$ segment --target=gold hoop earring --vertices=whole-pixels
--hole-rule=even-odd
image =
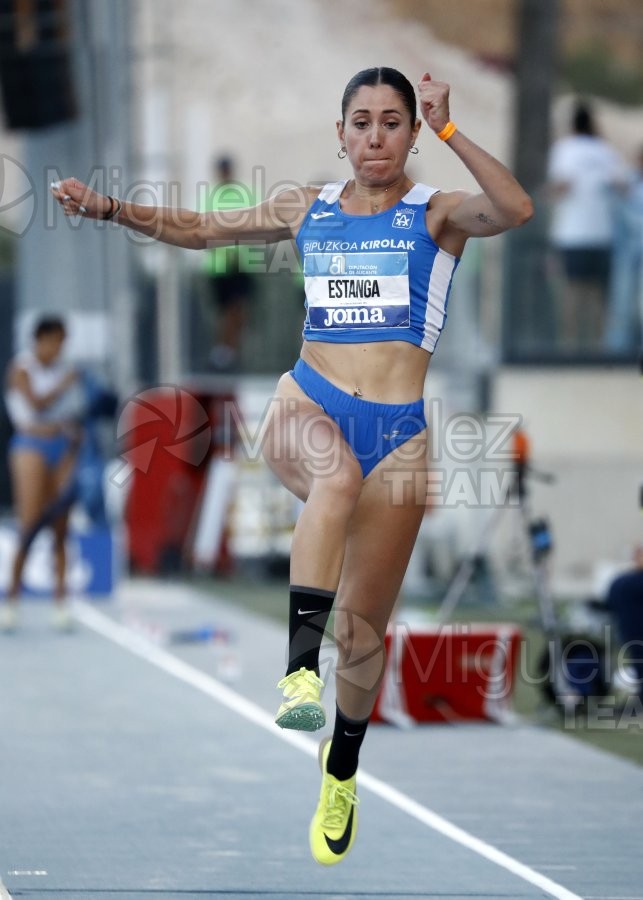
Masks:
[[[337,155],[339,159],[343,159],[347,156],[347,152],[346,147],[342,147],[339,151],[338,149]]]
[[[410,148],[409,153],[416,155],[419,153],[419,150],[415,145]]]

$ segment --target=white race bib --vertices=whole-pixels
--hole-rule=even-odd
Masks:
[[[304,272],[309,328],[317,330],[336,329],[409,327],[410,322],[410,299],[407,252],[384,252],[350,253],[308,253],[304,259]]]

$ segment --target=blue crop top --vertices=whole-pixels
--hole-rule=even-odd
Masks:
[[[345,214],[340,207],[339,198],[345,186],[344,182],[326,184],[308,211],[296,238],[302,261],[305,282],[306,314],[303,335],[305,340],[344,343],[403,340],[433,352],[445,322],[448,299],[453,275],[460,259],[439,248],[427,231],[425,218],[427,203],[437,189],[416,183],[394,207],[368,217]]]

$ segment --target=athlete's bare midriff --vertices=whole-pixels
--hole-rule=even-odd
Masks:
[[[316,341],[304,341],[301,354],[303,360],[343,391],[373,402],[402,404],[413,402],[423,396],[425,378],[431,354],[419,347],[405,341],[391,341],[348,344]]]

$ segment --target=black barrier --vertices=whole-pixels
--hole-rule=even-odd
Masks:
[[[34,0],[24,8],[15,0],[0,0],[0,81],[6,124],[9,129],[38,129],[71,120],[76,117],[77,107],[72,73],[68,24],[69,16],[67,0]]]

